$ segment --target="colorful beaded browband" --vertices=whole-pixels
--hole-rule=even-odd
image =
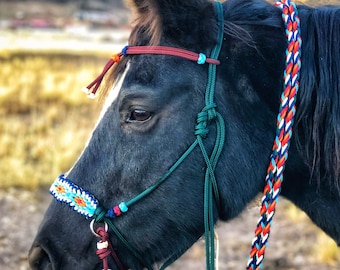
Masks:
[[[99,207],[99,201],[90,193],[86,191],[70,181],[70,180],[64,177],[64,175],[60,175],[53,183],[50,188],[50,193],[56,200],[60,202],[65,203],[70,206],[73,210],[82,215],[88,218],[94,217],[96,211]],[[123,213],[127,212],[128,208],[125,202],[121,202],[120,204],[106,211],[106,216],[110,218],[118,217]]]

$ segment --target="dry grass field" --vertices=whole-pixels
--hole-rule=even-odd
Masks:
[[[31,189],[41,185],[49,184],[54,177],[70,167],[82,149],[96,118],[99,107],[98,103],[90,100],[81,92],[81,88],[89,83],[98,73],[105,60],[94,56],[78,55],[51,55],[22,53],[0,56],[0,134],[0,169],[2,176],[0,183],[0,188],[15,186]]]

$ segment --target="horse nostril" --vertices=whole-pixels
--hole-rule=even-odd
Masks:
[[[52,270],[52,264],[50,260],[48,255],[44,249],[39,246],[36,246],[30,250],[28,259],[29,263],[30,266],[32,270]]]

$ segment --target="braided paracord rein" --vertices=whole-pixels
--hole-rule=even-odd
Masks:
[[[250,258],[247,265],[247,270],[257,270],[261,268],[268,239],[270,234],[271,224],[275,211],[276,206],[281,189],[281,184],[283,180],[283,172],[285,167],[285,163],[288,157],[288,151],[292,134],[292,128],[296,109],[295,106],[297,94],[299,87],[299,74],[301,66],[301,60],[300,62],[301,52],[300,21],[297,13],[297,9],[294,3],[288,0],[284,0],[275,3],[276,6],[282,9],[282,15],[286,28],[286,34],[288,41],[288,48],[286,51],[286,68],[284,72],[284,90],[281,97],[281,103],[279,113],[277,119],[277,130],[266,178],[265,177],[266,184],[264,190],[264,195],[262,199],[262,206],[260,210],[260,216],[255,233],[250,254]]]

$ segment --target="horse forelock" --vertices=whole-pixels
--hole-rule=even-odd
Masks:
[[[310,8],[302,6],[298,8],[301,21],[302,39],[303,43],[302,48],[302,62],[301,85],[298,100],[296,125],[301,136],[299,139],[300,150],[307,154],[307,161],[310,166],[312,173],[312,179],[315,179],[319,185],[321,181],[327,181],[330,186],[340,190],[340,74],[340,38],[340,7],[329,7]]]
[[[149,0],[141,0],[137,1],[127,0],[127,4],[133,11],[134,19],[133,24],[133,28],[129,40],[129,45],[158,45],[160,41],[162,32],[162,26],[155,1]]]
[[[100,90],[100,101],[105,104],[107,98],[113,88],[123,73],[127,65],[128,59],[124,57],[123,57],[120,62],[116,63],[113,67],[108,73],[105,78],[105,82],[104,86]]]

